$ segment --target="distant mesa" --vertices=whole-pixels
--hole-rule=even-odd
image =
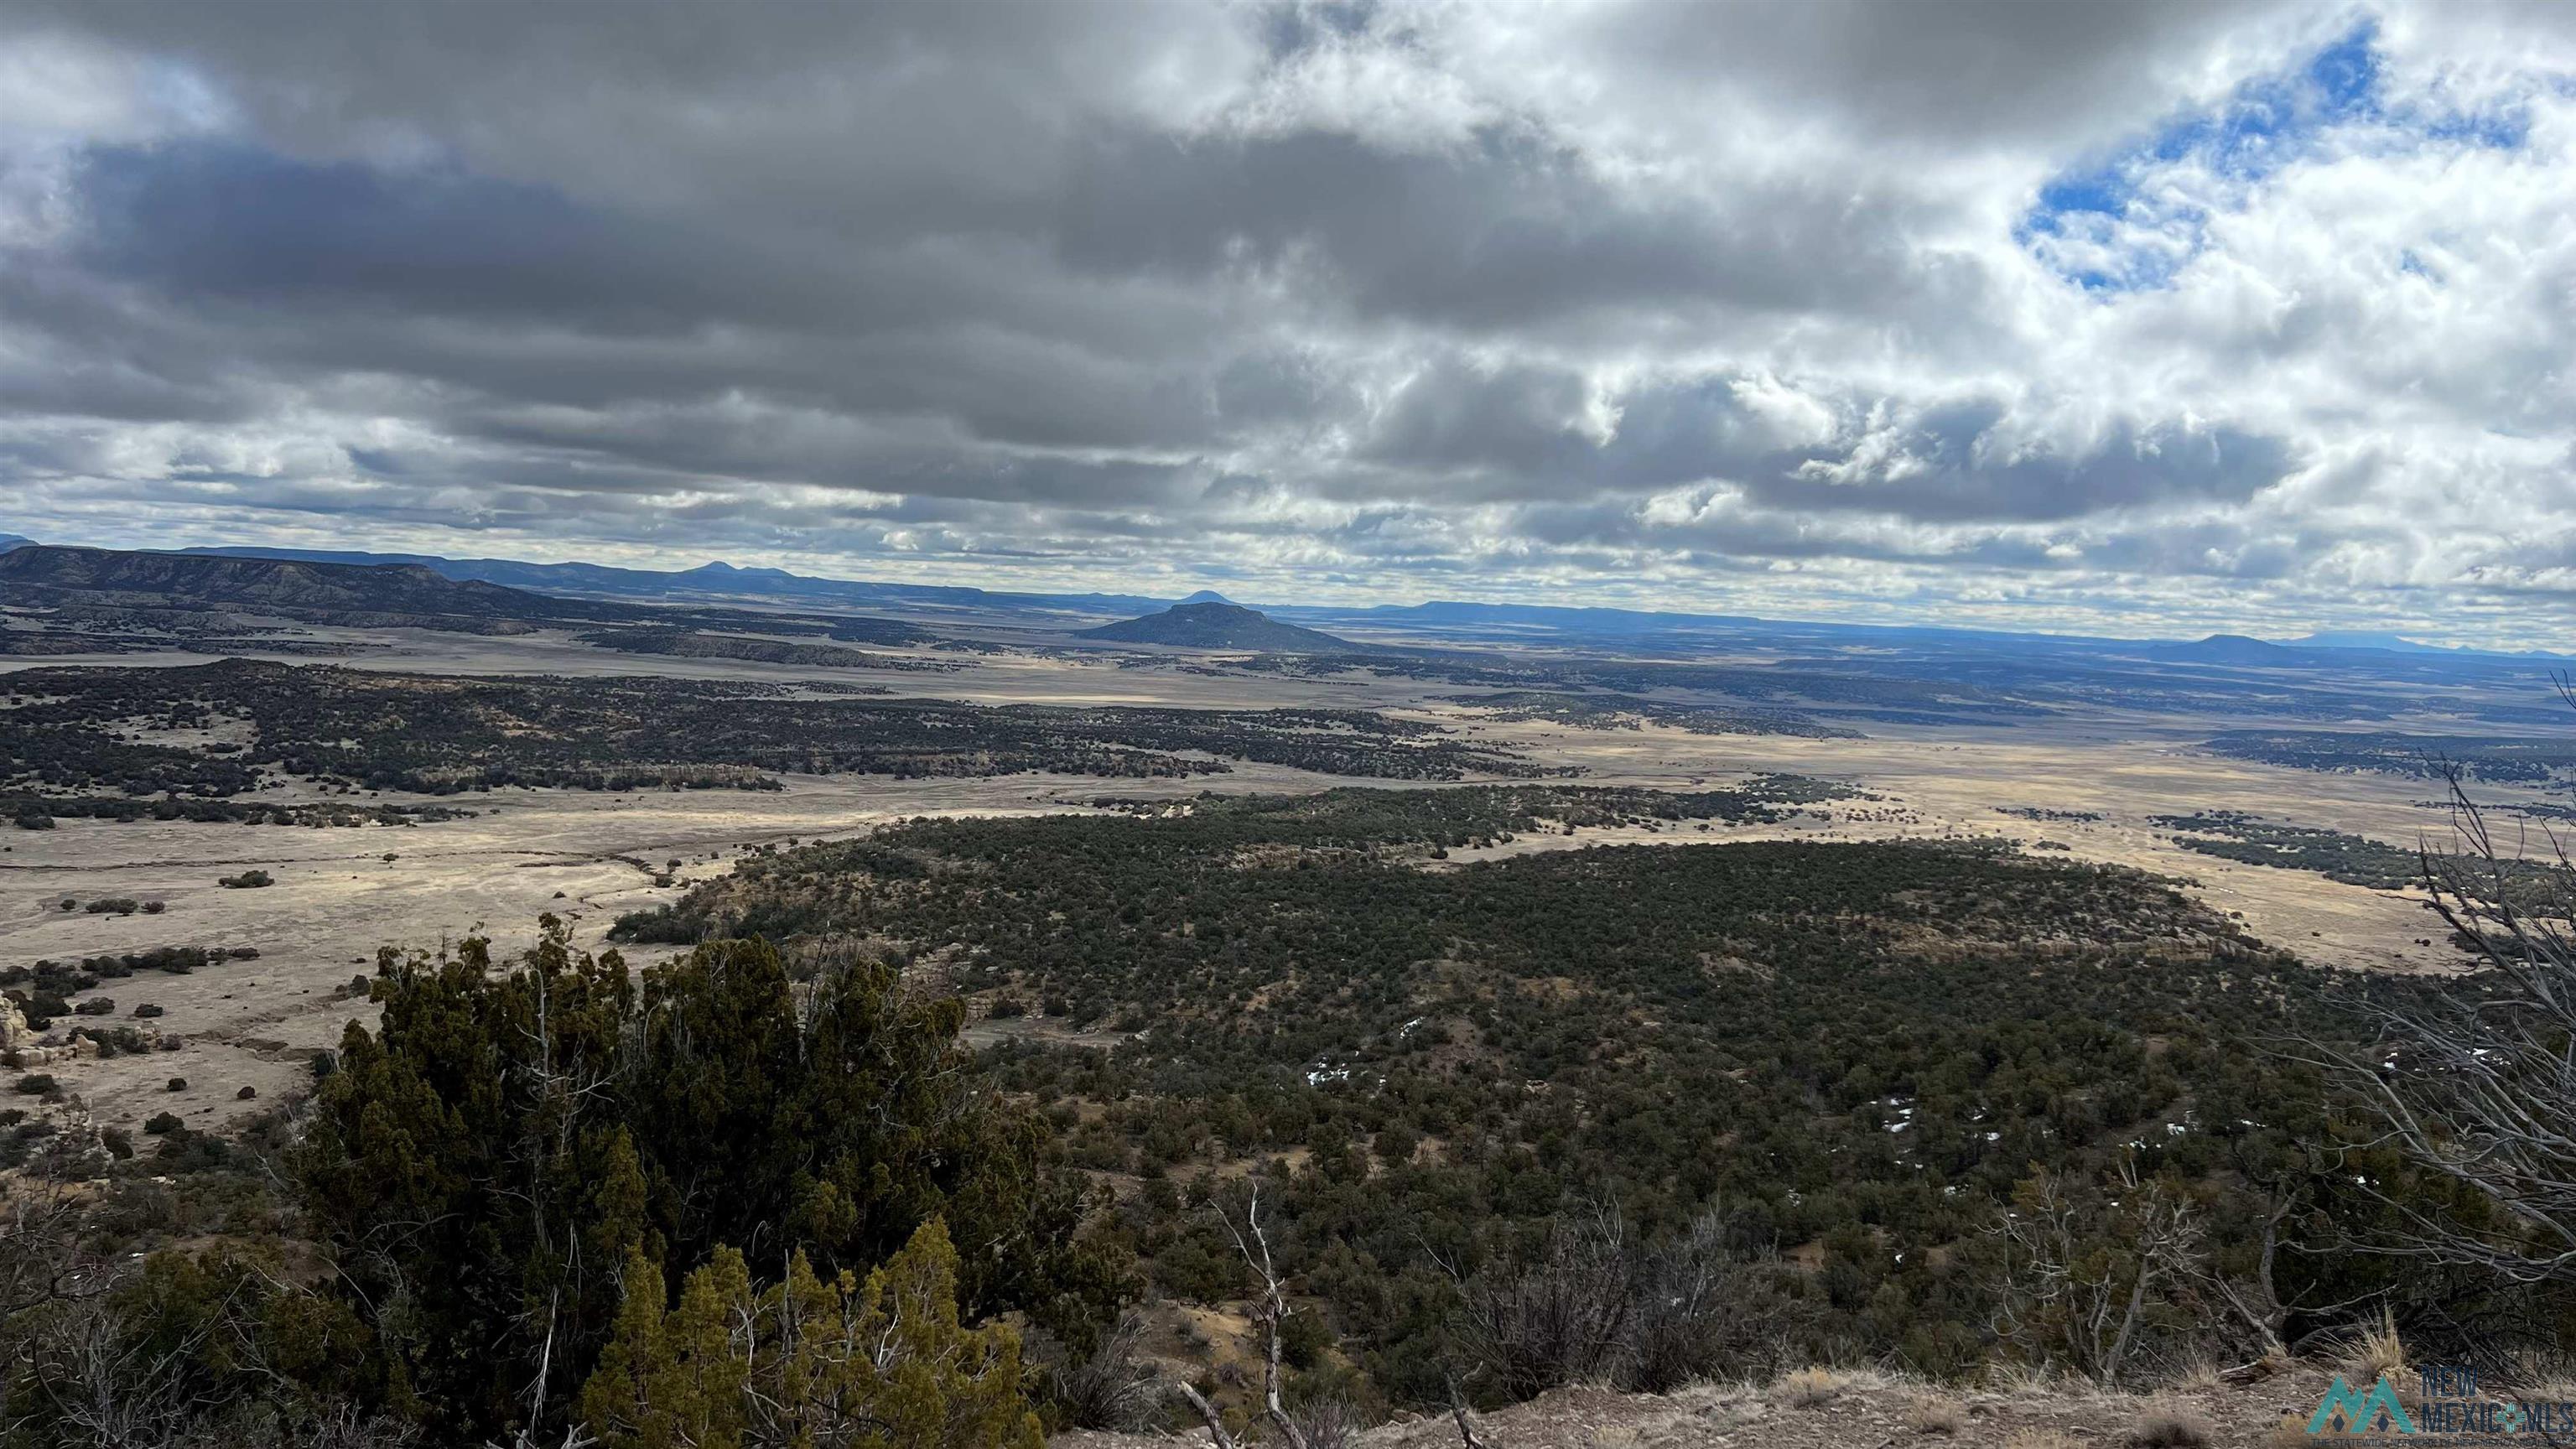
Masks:
[[[673,576],[679,579],[757,581],[762,582],[799,581],[799,576],[777,568],[765,567],[742,568],[718,559]]]
[[[6,552],[20,548],[34,545],[36,540],[13,534],[0,534],[0,552]]]
[[[1274,621],[1257,611],[1222,601],[1184,602],[1162,612],[1082,631],[1080,636],[1109,641],[1203,649],[1301,653],[1337,653],[1364,652],[1359,645],[1322,632]]]
[[[2242,635],[2215,634],[2195,642],[2150,645],[2144,652],[2149,658],[2169,662],[2262,666],[2279,666],[2313,664],[2319,661],[2311,651]]]
[[[1205,604],[1209,603],[1220,604],[1233,604],[1231,600],[1212,590],[1200,589],[1177,601],[1182,605]]]

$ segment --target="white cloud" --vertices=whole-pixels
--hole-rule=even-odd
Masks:
[[[1790,612],[1868,607],[2035,626],[2410,623],[2447,611],[2501,638],[2544,640],[2576,575],[2576,230],[2576,24],[2562,6],[1537,4],[1093,6],[837,9],[611,18],[578,11],[64,9],[0,51],[0,461],[16,487],[0,529],[122,542],[378,537],[416,547],[692,562],[709,551],[833,570],[1106,586],[1216,572],[1253,597],[1512,593]],[[2367,53],[2367,88],[2320,64]]]

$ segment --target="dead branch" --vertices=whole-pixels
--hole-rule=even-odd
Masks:
[[[2512,1223],[2508,1231],[2477,1232],[2391,1192],[2381,1194],[2403,1226],[2388,1251],[2484,1269],[2522,1283],[2576,1279],[2576,864],[2553,834],[2545,852],[2527,853],[2523,839],[2509,843],[2468,791],[2458,766],[2443,768],[2458,849],[2420,853],[2432,909],[2488,969],[2488,989],[2474,997],[2387,1008],[2379,1040],[2365,1053],[2301,1042],[2299,1055],[2335,1071],[2377,1109],[2384,1143],[2424,1170],[2470,1187]],[[2576,681],[2561,677],[2560,692],[2576,705]]]
[[[1240,1227],[1219,1205],[1211,1208],[1262,1285],[1252,1316],[1263,1335],[1264,1367],[1262,1393],[1264,1413],[1290,1449],[1309,1449],[1308,1437],[1284,1406],[1282,1375],[1282,1325],[1295,1311],[1285,1294],[1283,1281],[1277,1272],[1261,1216],[1260,1183],[1254,1181]],[[1238,1442],[1226,1432],[1219,1410],[1186,1381],[1167,1380],[1168,1389],[1188,1402],[1204,1421],[1215,1449],[1240,1449]]]

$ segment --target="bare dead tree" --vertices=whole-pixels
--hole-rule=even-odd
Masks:
[[[140,1449],[182,1442],[191,1425],[219,1407],[192,1370],[206,1330],[198,1328],[174,1342],[160,1342],[136,1333],[105,1297],[89,1297],[73,1303],[30,1354],[28,1380],[57,1427],[57,1436],[107,1449]]]
[[[1252,1319],[1263,1337],[1264,1357],[1262,1396],[1264,1414],[1290,1449],[1311,1449],[1304,1430],[1284,1406],[1281,1368],[1283,1323],[1296,1312],[1285,1296],[1284,1283],[1276,1269],[1261,1214],[1260,1183],[1254,1180],[1240,1226],[1217,1204],[1210,1207],[1233,1239],[1246,1264],[1260,1281],[1261,1287],[1253,1309]],[[1203,1418],[1215,1449],[1241,1449],[1240,1443],[1227,1432],[1218,1409],[1187,1382],[1175,1380],[1171,1387]]]
[[[2281,1298],[2276,1270],[2281,1244],[2281,1227],[2299,1207],[2296,1197],[2276,1193],[2267,1199],[2257,1230],[2256,1260],[2250,1273],[2237,1277],[2210,1267],[2202,1275],[2202,1280],[2213,1294],[2254,1337],[2258,1360],[2287,1357],[2286,1328],[2292,1310]]]
[[[39,1162],[0,1186],[0,1325],[43,1306],[98,1296],[114,1284],[113,1264],[86,1249],[83,1231],[88,1204],[87,1190],[56,1170],[60,1163]]]
[[[1452,1373],[1446,1381],[1451,1415],[1461,1437],[1464,1449],[1494,1449],[1491,1445],[1477,1433],[1468,1404],[1464,1381]]]
[[[2347,1175],[2345,1148],[2335,1143],[2302,1142],[2264,1147],[2241,1135],[2228,1140],[2231,1158],[2251,1211],[2247,1219],[2211,1229],[2214,1250],[2191,1268],[2198,1287],[2242,1333],[2228,1333],[2230,1349],[2250,1349],[2250,1360],[2227,1372],[2246,1382],[2268,1376],[2301,1347],[2289,1334],[2293,1320],[2332,1320],[2382,1296],[2376,1287],[2339,1299],[2329,1298],[2316,1282],[2284,1295],[2280,1270],[2285,1254],[2315,1258],[2362,1250],[2334,1222],[2317,1220],[2312,1182],[2322,1174]]]
[[[341,1404],[319,1408],[309,1429],[297,1440],[297,1449],[411,1449],[422,1442],[423,1435],[419,1427],[385,1416],[368,1414],[353,1405]],[[228,1449],[250,1449],[237,1443]]]
[[[522,1430],[505,1444],[496,1441],[487,1443],[486,1449],[591,1449],[600,1442],[583,1426],[575,1425],[566,1427],[560,1440],[552,1443],[539,1439],[530,1431]]]
[[[2388,1010],[2378,1040],[2367,1054],[2305,1046],[2308,1058],[2340,1072],[2379,1112],[2386,1142],[2417,1167],[2467,1186],[2496,1211],[2491,1225],[2467,1224],[2391,1194],[2384,1196],[2405,1227],[2389,1250],[2491,1271],[2519,1284],[2576,1281],[2576,868],[2563,841],[2543,827],[2536,843],[2527,827],[2509,840],[2467,791],[2458,767],[2444,768],[2458,849],[2421,852],[2433,909],[2485,967],[2476,992]],[[2576,707],[2576,681],[2561,675],[2558,691]]]
[[[118,1264],[95,1253],[84,1239],[90,1204],[88,1190],[73,1180],[67,1155],[59,1148],[46,1159],[0,1183],[0,1354],[12,1367],[0,1373],[0,1435],[40,1404],[62,1421],[87,1427],[85,1421],[116,1412],[116,1395],[98,1387],[110,1379],[112,1337],[103,1299],[119,1282]]]
[[[1241,1449],[1239,1443],[1226,1431],[1222,1414],[1211,1402],[1186,1380],[1175,1379],[1169,1381],[1169,1388],[1193,1408],[1202,1418],[1214,1449]]]
[[[555,1001],[571,958],[550,917],[547,938],[530,954],[521,977],[531,997],[532,1024],[520,1028],[521,1054],[515,1065],[527,1100],[524,1131],[514,1147],[519,1185],[515,1193],[524,1203],[533,1239],[557,1248],[571,1287],[578,1292],[588,1275],[608,1268],[585,1263],[580,1216],[571,1210],[554,1211],[559,1194],[552,1185],[573,1156],[588,1114],[604,1105],[632,1058],[606,1066],[559,1058]],[[555,1351],[566,1284],[557,1284],[546,1300],[540,1331],[533,1304],[527,1315],[529,1332],[541,1345],[527,1397],[530,1426],[540,1425],[553,1397]]]
[[[2052,1173],[2041,1173],[2017,1192],[2014,1205],[1991,1231],[2004,1247],[2004,1284],[1997,1324],[1998,1335],[2045,1362],[2058,1362],[2105,1385],[2119,1382],[2156,1307],[2199,1274],[2204,1234],[2199,1215],[2186,1199],[2137,1175],[2134,1160],[2126,1160],[2109,1184],[2117,1199],[2109,1204]]]

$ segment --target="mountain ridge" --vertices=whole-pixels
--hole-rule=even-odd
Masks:
[[[806,603],[901,604],[931,608],[1078,611],[1101,615],[1129,615],[1164,606],[1170,601],[1149,596],[1116,594],[1050,594],[988,590],[966,585],[923,585],[823,578],[767,567],[740,567],[718,560],[683,570],[647,570],[583,562],[541,563],[495,558],[457,559],[434,555],[279,549],[250,546],[197,546],[177,552],[228,557],[272,558],[360,565],[417,564],[452,579],[484,581],[523,590],[643,599],[668,599],[676,594],[733,595],[748,593]]]
[[[366,565],[99,549],[63,545],[23,544],[0,553],[0,586],[46,594],[129,596],[259,610],[500,619],[597,618],[599,608],[481,581],[453,580],[420,565]]]

